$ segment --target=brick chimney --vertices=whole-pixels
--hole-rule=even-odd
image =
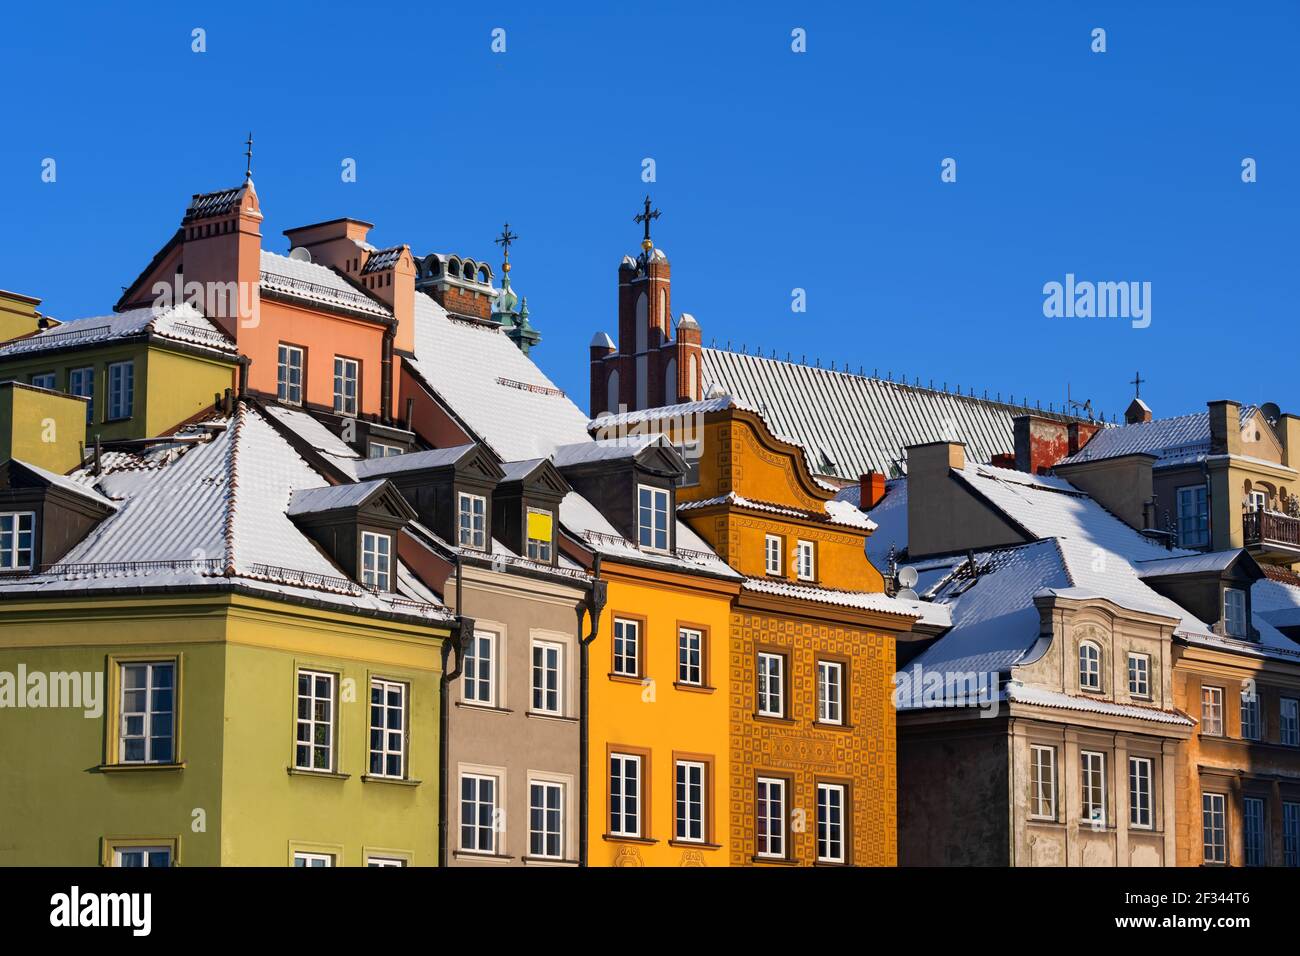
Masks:
[[[672,354],[665,372],[665,404],[698,401],[702,396],[702,332],[698,323],[691,314],[683,313],[678,320],[676,341],[669,346]]]
[[[1208,403],[1211,450],[1211,454],[1242,455],[1242,441],[1239,403],[1231,400],[1217,400]]]
[[[194,282],[203,288],[201,310],[233,340],[238,341],[238,327],[257,324],[257,291],[260,285],[261,222],[263,218],[251,178],[241,187],[216,193],[194,195],[182,221],[179,267],[187,291]]]
[[[869,511],[875,507],[885,495],[886,489],[886,479],[883,473],[871,471],[860,476],[859,480],[860,492],[860,508],[864,511]]]
[[[491,321],[494,301],[499,291],[492,286],[493,271],[487,263],[456,255],[433,253],[424,258],[417,288],[426,292],[446,310],[454,315],[485,321]]]
[[[1068,439],[1068,453],[1073,455],[1080,451],[1095,435],[1102,427],[1100,423],[1086,422],[1076,422],[1069,422],[1067,427]]]
[[[1016,469],[1035,474],[1043,474],[1071,452],[1069,431],[1065,423],[1034,415],[1023,415],[1013,418]]]
[[[615,363],[609,360],[617,353],[615,344],[608,334],[602,331],[595,334],[590,344],[590,401],[589,412],[593,418],[604,412],[618,413],[620,400],[620,378]]]

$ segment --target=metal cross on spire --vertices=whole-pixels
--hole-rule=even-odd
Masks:
[[[503,225],[503,230],[500,236],[494,239],[494,243],[502,246],[504,259],[503,266],[503,271],[507,273],[510,271],[509,254],[509,248],[512,243],[520,237],[517,234],[511,233],[508,222]]]
[[[660,217],[661,213],[658,209],[651,209],[652,203],[648,193],[644,200],[644,211],[634,217],[634,222],[644,223],[644,236],[642,247],[647,253],[653,248],[650,232],[650,222]]]
[[[1133,379],[1130,383],[1135,385],[1135,397],[1140,399],[1140,386],[1145,380],[1141,379],[1140,372],[1136,372],[1134,381]]]
[[[251,182],[251,165],[253,141],[253,135],[250,130],[246,143],[246,173],[245,182]]]

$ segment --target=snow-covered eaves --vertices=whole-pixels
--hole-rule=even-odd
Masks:
[[[1246,553],[1239,549],[1230,549],[1216,552],[1196,553],[1165,558],[1142,560],[1135,564],[1139,577],[1149,578],[1210,572],[1223,572]]]
[[[300,260],[262,250],[260,264],[260,288],[262,292],[367,316],[392,320],[392,310],[381,301],[368,295],[333,270],[319,264]]]
[[[291,494],[287,511],[288,516],[298,516],[355,507],[365,503],[373,495],[381,490],[386,483],[384,478],[354,483],[296,489]]]
[[[820,513],[746,498],[733,492],[724,495],[680,503],[677,508],[678,512],[687,512],[720,505],[728,505],[811,521],[827,522],[870,531],[876,527],[872,521],[855,507],[844,502],[832,500],[825,503],[825,510]]]
[[[1059,464],[1066,465],[1143,453],[1157,456],[1156,467],[1167,466],[1172,460],[1207,452],[1210,446],[1210,426],[1208,410],[1186,415],[1102,429],[1078,452],[1061,460]]]
[[[582,464],[636,458],[648,448],[657,447],[672,449],[671,445],[661,435],[638,435],[622,438],[591,440],[559,446],[553,452],[552,459],[557,469]]]
[[[1190,727],[1195,725],[1196,721],[1180,711],[1117,703],[1094,697],[1072,695],[1018,682],[1012,681],[1006,685],[1006,696],[1011,702],[1118,717],[1136,719],[1150,722]]]
[[[364,459],[356,464],[355,469],[356,476],[360,480],[409,471],[443,467],[456,464],[477,447],[471,443],[452,447],[408,453],[377,458]]]
[[[76,349],[143,337],[175,342],[233,356],[236,351],[235,345],[211,322],[189,303],[182,303],[165,308],[143,307],[111,315],[70,320],[23,338],[15,339],[0,346],[0,359],[60,349]]]
[[[877,592],[854,592],[762,578],[747,578],[742,585],[745,590],[770,595],[894,615],[912,619],[917,623],[946,628],[952,621],[948,607],[917,600],[903,600]]]
[[[51,485],[110,510],[117,510],[118,504],[111,500],[92,487],[63,475],[55,473],[20,459],[12,460]]]

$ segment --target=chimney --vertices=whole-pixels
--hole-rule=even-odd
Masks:
[[[1240,404],[1230,400],[1219,400],[1208,403],[1210,434],[1211,454],[1242,455],[1242,440],[1240,414]]]
[[[876,471],[869,471],[859,477],[860,495],[860,510],[869,511],[877,506],[886,494],[886,479],[884,474]]]
[[[202,290],[201,311],[233,340],[238,341],[238,328],[257,324],[257,293],[260,283],[261,223],[263,218],[258,198],[250,178],[239,188],[214,193],[194,195],[182,221],[178,279],[183,278],[186,301],[190,300],[192,284],[197,283]]]
[[[432,254],[425,257],[422,272],[417,287],[426,292],[448,312],[458,316],[491,322],[494,302],[499,291],[492,286],[493,271],[487,263],[456,255]]]
[[[302,248],[308,251],[313,262],[331,268],[356,280],[364,267],[370,251],[365,248],[366,238],[374,224],[349,218],[336,219],[286,230],[283,233],[289,241],[291,248]]]
[[[677,338],[672,347],[673,358],[665,373],[669,379],[668,385],[673,388],[672,403],[698,401],[702,396],[702,331],[694,316],[682,312],[677,325]],[[671,396],[665,395],[666,400]]]
[[[1138,424],[1151,422],[1153,418],[1152,411],[1146,403],[1136,396],[1125,411],[1125,420],[1126,424]]]
[[[619,380],[617,371],[607,359],[616,354],[616,346],[608,334],[602,331],[595,334],[590,344],[590,400],[589,413],[593,418],[605,411],[617,413],[619,402]]]
[[[1070,456],[1079,453],[1102,427],[1100,423],[1086,422],[1076,422],[1069,423],[1067,427],[1068,439],[1068,449]]]
[[[1283,463],[1289,467],[1294,468],[1300,467],[1300,416],[1290,413],[1285,413],[1280,416],[1274,429],[1283,446]]]
[[[1071,452],[1069,431],[1065,423],[1035,415],[1023,415],[1013,418],[1016,469],[1034,474],[1044,474]]]

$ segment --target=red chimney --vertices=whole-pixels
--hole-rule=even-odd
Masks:
[[[860,508],[864,511],[868,511],[874,508],[884,497],[886,490],[886,479],[883,473],[872,471],[861,475],[859,480],[860,488]]]
[[[1078,453],[1102,427],[1100,423],[1084,422],[1071,422],[1068,426],[1068,447],[1070,455]]]

